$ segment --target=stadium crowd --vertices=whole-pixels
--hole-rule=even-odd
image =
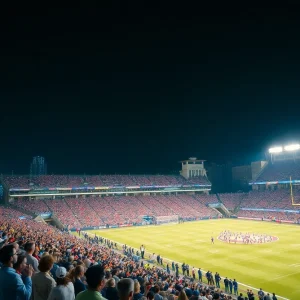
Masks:
[[[176,300],[247,299],[251,300],[256,299],[253,292],[249,290],[245,296],[239,293],[238,283],[227,278],[223,280],[226,293],[220,288],[221,277],[218,273],[206,272],[192,268],[190,274],[188,266],[184,263],[181,267],[184,275],[179,274],[179,264],[163,264],[162,259],[157,260],[160,266],[150,265],[147,260],[136,260],[133,249],[124,246],[123,249],[116,249],[116,245],[101,237],[85,235],[86,239],[79,238],[42,223],[37,222],[29,218],[22,220],[18,219],[19,212],[9,208],[0,208],[0,299],[21,300],[25,299],[44,300],[66,300],[73,299],[84,300],[88,299],[129,300]],[[273,299],[267,294],[260,290],[259,292],[264,297],[258,299]]]
[[[218,213],[207,206],[207,204],[216,202],[217,198],[213,195],[194,195],[180,194],[176,195],[138,196],[119,196],[78,198],[66,197],[61,199],[33,200],[28,200],[27,198],[16,200],[12,203],[18,207],[34,213],[39,214],[47,211],[53,213],[60,220],[63,225],[73,228],[84,227],[93,227],[97,226],[139,223],[143,223],[141,216],[149,215],[150,216],[166,216],[177,215],[181,218],[187,220],[193,220],[206,217],[208,218],[217,217]]]
[[[177,175],[94,175],[90,176],[84,175],[80,176],[70,175],[55,175],[25,176],[11,175],[2,177],[4,184],[10,188],[26,188],[30,189],[35,188],[50,188],[63,187],[67,188],[89,186],[103,187],[116,186],[160,186],[183,185],[199,184],[204,185],[211,185],[207,177],[201,176],[193,177],[192,179],[188,180],[181,176]]]

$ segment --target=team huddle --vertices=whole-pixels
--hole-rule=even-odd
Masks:
[[[276,238],[272,236],[264,234],[258,234],[252,233],[246,232],[248,233],[237,232],[233,232],[229,230],[224,230],[226,231],[223,231],[219,234],[218,239],[224,242],[230,243],[249,244],[256,244],[272,242],[272,241],[276,240]]]

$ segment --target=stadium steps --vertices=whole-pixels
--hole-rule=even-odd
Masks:
[[[63,198],[62,200],[70,210],[70,211],[79,223],[80,224],[81,224],[80,220],[78,218],[75,214],[70,206],[67,202],[67,200],[66,202]]]
[[[103,223],[104,224],[108,223],[105,221],[107,220],[102,219],[98,214],[96,210],[94,208],[90,203],[91,202],[87,201],[86,202],[88,205],[95,213],[101,220]],[[111,208],[116,212],[116,211],[112,206]]]

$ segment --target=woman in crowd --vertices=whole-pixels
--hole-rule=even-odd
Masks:
[[[52,289],[50,294],[48,298],[48,300],[74,300],[75,298],[74,286],[69,277],[67,277],[67,272],[66,268],[62,267],[58,267],[56,271],[56,280],[57,286]]]
[[[27,259],[25,255],[19,255],[17,261],[14,265],[15,266],[13,266],[17,273],[21,275],[23,270],[26,268],[27,263]]]
[[[81,278],[85,277],[84,276],[84,269],[83,265],[77,265],[75,268],[70,271],[70,276],[69,276],[74,285],[75,295],[75,296],[82,291],[83,291],[86,289],[86,285],[82,282]]]
[[[184,290],[181,290],[178,297],[178,300],[189,300]]]
[[[50,275],[50,271],[53,265],[54,261],[53,257],[49,255],[44,255],[41,259],[39,263],[38,268],[40,272],[34,274],[32,278],[33,299],[36,300],[42,300],[47,299],[52,289],[56,286],[56,282],[55,281]]]
[[[137,279],[136,281],[135,279],[134,284],[134,291],[133,300],[138,300],[142,298],[143,296],[140,292],[140,285]]]

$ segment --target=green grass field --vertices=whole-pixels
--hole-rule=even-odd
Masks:
[[[282,297],[295,300],[300,298],[300,257],[299,253],[300,247],[300,226],[241,220],[211,220],[186,223],[182,224],[142,227],[134,227],[105,230],[92,230],[91,232],[120,243],[124,243],[138,249],[141,244],[145,244],[147,252],[159,254],[165,259],[189,263],[190,267],[200,267],[204,270],[217,271],[223,276],[234,278],[240,283],[256,288],[262,287],[265,291],[274,292]],[[228,244],[217,240],[217,236],[224,230],[259,233],[276,236],[280,239],[275,242],[264,244],[248,245]],[[211,246],[210,239],[213,234],[215,238],[215,244]],[[241,291],[248,288],[240,284]]]

